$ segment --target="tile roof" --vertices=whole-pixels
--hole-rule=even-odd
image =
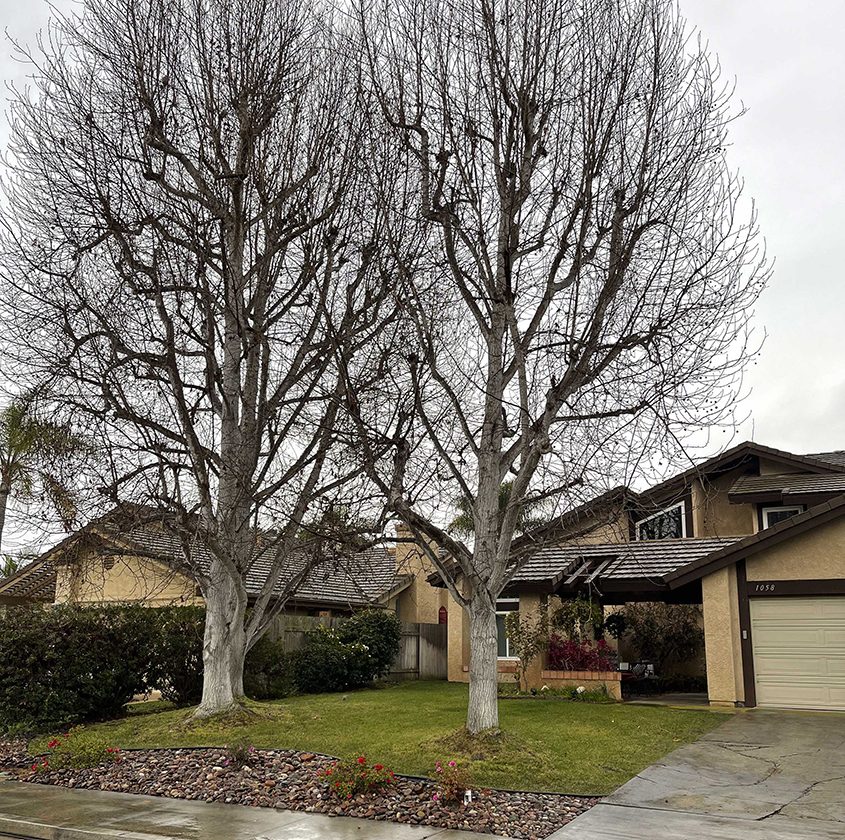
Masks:
[[[845,474],[840,473],[822,474],[809,474],[794,473],[790,474],[770,474],[741,476],[732,485],[729,491],[729,495],[738,495],[763,494],[772,492],[784,494],[783,496],[813,494],[839,494],[845,492]]]
[[[52,603],[55,599],[55,590],[56,582],[55,571],[49,563],[36,559],[19,570],[14,574],[0,581],[0,599],[19,599],[28,601]]]
[[[410,583],[412,577],[397,570],[394,554],[384,547],[374,547],[365,551],[327,558],[314,565],[296,589],[293,600],[327,606],[358,607],[376,603]],[[107,538],[105,546],[102,539],[92,540],[91,544],[100,546],[103,552],[129,552],[161,562],[190,576],[192,568],[205,572],[210,566],[211,555],[207,548],[199,543],[192,547],[190,561],[186,564],[178,537],[156,525],[129,526],[125,529],[114,523],[100,522],[97,531]],[[55,564],[72,557],[74,540],[68,538],[10,578],[0,581],[0,599],[11,598],[52,603],[55,599],[56,574]],[[246,587],[249,597],[257,597],[270,570],[272,559],[272,548],[268,547],[256,555],[246,576]],[[289,560],[274,590],[275,594],[281,594],[294,577],[302,572],[307,562],[305,555],[300,553]]]
[[[807,454],[804,457],[838,466],[845,467],[845,450],[840,450],[822,453]]]
[[[514,584],[547,582],[556,587],[570,575],[574,574],[587,561],[591,561],[586,576],[600,568],[598,578],[602,580],[643,578],[660,584],[670,574],[742,538],[730,538],[654,540],[612,544],[590,544],[561,546],[544,548],[532,557],[516,574],[513,579]]]
[[[408,581],[408,576],[397,572],[394,554],[383,547],[374,547],[365,551],[326,558],[316,563],[296,589],[293,597],[299,601],[351,606],[363,606],[375,602]],[[198,542],[192,546],[187,570],[180,540],[176,535],[162,529],[142,526],[125,531],[115,531],[115,538],[132,546],[138,553],[161,561],[175,568],[187,571],[192,568],[205,572],[210,568],[211,554],[206,546]],[[258,596],[271,569],[274,555],[274,546],[268,546],[257,551],[246,574],[246,587],[249,597]],[[274,594],[282,594],[294,578],[301,573],[309,560],[303,551],[289,558],[274,589]]]

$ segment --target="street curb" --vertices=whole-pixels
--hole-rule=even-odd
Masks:
[[[93,830],[53,825],[15,818],[0,814],[0,838],[25,838],[25,840],[172,840],[166,836],[117,830],[99,829]]]

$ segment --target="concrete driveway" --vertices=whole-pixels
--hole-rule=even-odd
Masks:
[[[845,715],[778,712],[755,710],[738,714],[700,740],[675,751],[628,782],[608,798],[552,836],[556,840],[691,840],[842,840],[845,836]]]

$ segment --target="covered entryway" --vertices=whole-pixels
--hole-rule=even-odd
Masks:
[[[845,597],[839,596],[806,597],[751,598],[750,605],[753,657],[757,705],[762,706],[804,709],[845,710]]]

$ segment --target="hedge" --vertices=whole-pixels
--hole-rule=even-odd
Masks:
[[[164,698],[184,706],[197,703],[201,697],[204,611],[201,607],[149,607],[122,605],[99,607],[54,606],[49,608],[11,607],[0,618],[0,731],[45,731],[82,722],[119,716],[133,695],[157,688]],[[360,687],[386,674],[399,649],[400,624],[394,613],[372,610],[358,613],[334,630],[320,629],[307,635],[303,649],[286,654],[281,643],[262,638],[253,647],[246,659],[244,685],[247,695],[259,699],[273,699],[300,692],[337,691]]]

